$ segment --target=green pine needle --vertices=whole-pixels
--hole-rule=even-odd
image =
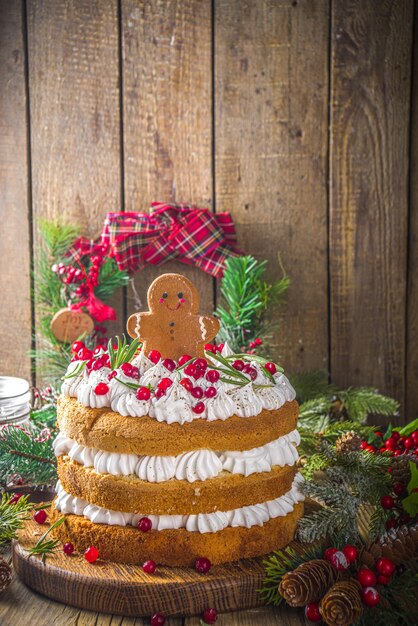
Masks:
[[[343,407],[351,419],[358,422],[364,422],[368,415],[379,415],[389,417],[396,415],[399,409],[399,403],[393,399],[380,394],[375,389],[366,387],[360,387],[358,388],[350,388],[345,391],[340,391],[338,394],[339,400],[343,403]]]
[[[23,526],[25,520],[29,518],[29,513],[34,506],[28,502],[28,496],[21,496],[19,500],[14,503],[9,503],[14,494],[7,494],[3,493],[1,496],[0,507],[0,546],[16,538],[17,533]]]
[[[12,474],[19,474],[27,483],[38,484],[52,484],[56,479],[56,460],[52,446],[53,436],[45,441],[40,428],[35,426],[26,431],[16,426],[7,426],[1,431],[0,442],[0,471],[1,483],[6,486]]]
[[[123,362],[130,362],[141,345],[141,342],[136,338],[130,343],[127,342],[125,335],[123,335],[123,340],[118,335],[116,338],[116,348],[113,347],[114,339],[111,338],[108,343],[108,350],[110,361],[110,368],[113,370],[118,369]]]
[[[40,555],[43,563],[45,563],[46,557],[53,553],[56,549],[60,542],[59,540],[46,539],[50,533],[50,532],[62,524],[65,520],[65,515],[55,521],[43,534],[38,541],[33,547],[28,550],[28,556]]]

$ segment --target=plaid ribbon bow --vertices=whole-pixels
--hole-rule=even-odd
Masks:
[[[134,273],[148,264],[159,265],[171,259],[176,259],[184,263],[196,266],[215,277],[222,277],[226,259],[231,256],[238,256],[242,253],[237,249],[235,228],[229,212],[213,214],[208,210],[185,205],[172,205],[154,202],[151,205],[149,214],[133,212],[107,214],[101,238],[101,245],[110,247],[119,269]]]

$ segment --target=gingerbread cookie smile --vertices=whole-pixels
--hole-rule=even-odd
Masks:
[[[181,274],[164,274],[156,279],[151,285],[148,291],[148,298],[149,312],[134,313],[128,320],[127,327],[129,335],[142,341],[144,353],[148,354],[151,349],[156,349],[165,357],[177,359],[185,353],[191,356],[204,356],[204,344],[210,342],[215,336],[219,329],[219,321],[211,315],[199,315],[199,296],[194,284]]]

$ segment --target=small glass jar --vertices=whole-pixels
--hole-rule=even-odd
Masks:
[[[8,424],[19,424],[29,419],[30,413],[30,400],[31,398],[29,382],[21,378],[6,376],[0,376],[0,426]]]

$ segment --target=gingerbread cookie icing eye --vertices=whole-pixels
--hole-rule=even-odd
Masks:
[[[183,299],[183,292],[179,292],[177,295],[179,299]]]

